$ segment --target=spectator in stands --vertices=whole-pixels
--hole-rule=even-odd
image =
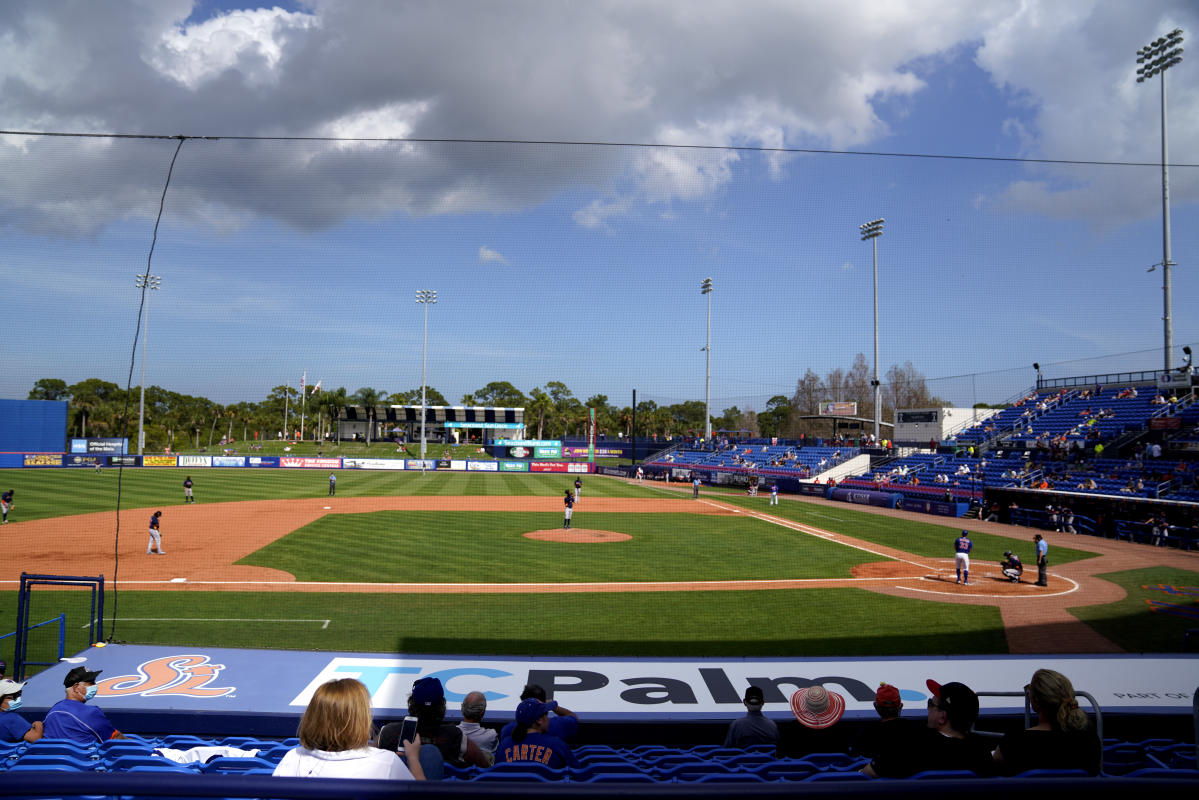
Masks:
[[[438,747],[446,763],[484,767],[490,766],[493,758],[483,751],[457,726],[444,723],[446,704],[444,690],[440,680],[434,677],[425,677],[414,682],[408,701],[408,713],[418,718],[417,729],[423,743]],[[386,730],[389,739],[392,727],[403,723],[391,723],[380,732],[381,741]]]
[[[1023,566],[1018,556],[1010,551],[1005,551],[1003,560],[1000,563],[1003,575],[1008,578],[1010,582],[1020,582],[1023,570]]]
[[[22,691],[25,684],[0,678],[0,742],[35,742],[43,737],[43,724],[40,720],[30,723],[15,712],[22,706]]]
[[[404,744],[407,766],[394,751],[371,747],[372,719],[369,692],[364,684],[352,677],[326,682],[317,688],[300,721],[298,733],[301,745],[287,752],[273,771],[275,776],[409,780],[425,780],[419,759],[421,745],[419,734]]]
[[[1099,486],[1093,478],[1088,477],[1079,483],[1076,488],[1087,490],[1096,490]]]
[[[67,739],[84,744],[92,744],[113,739],[124,739],[124,735],[112,725],[99,707],[85,705],[96,693],[95,679],[102,671],[90,671],[81,665],[70,670],[64,678],[66,697],[50,708],[44,720],[44,732],[46,737]]]
[[[745,691],[743,702],[747,710],[746,715],[732,722],[729,727],[724,742],[724,747],[741,748],[762,744],[778,746],[779,733],[777,724],[761,712],[765,702],[763,690],[759,686],[749,685]]]
[[[557,709],[557,703],[553,701],[545,703],[531,696],[517,706],[515,725],[510,736],[504,736],[499,743],[496,755],[496,762],[537,762],[556,769],[567,767],[578,767],[579,763],[568,745],[561,739],[548,733],[550,725],[549,711]]]
[[[577,714],[556,703],[553,709],[554,715],[550,720],[548,734],[568,742],[574,739],[578,733],[579,719]],[[545,703],[548,696],[543,687],[538,684],[526,684],[520,696],[521,701],[533,698]],[[500,739],[511,737],[516,727],[516,721],[505,724],[500,733]]]
[[[482,693],[475,690],[466,695],[461,704],[461,709],[463,720],[458,726],[469,740],[474,742],[483,752],[490,754],[493,758],[498,744],[498,733],[492,728],[483,727],[482,723],[487,707],[486,696]]]
[[[1008,774],[1015,774],[1032,769],[1082,769],[1092,775],[1097,775],[1100,769],[1101,743],[1089,724],[1087,716],[1079,707],[1072,684],[1067,677],[1053,670],[1038,669],[1025,689],[1033,711],[1037,713],[1038,721],[1032,728],[1006,734],[992,753],[993,759],[1002,771]]]
[[[979,714],[979,703],[976,693],[964,684],[955,682],[942,684],[929,680],[925,682],[932,695],[928,702],[927,726],[916,735],[899,742],[877,755],[861,772],[871,777],[906,777],[928,770],[967,770],[982,775],[992,772],[992,758],[987,740],[970,732]]]
[[[901,718],[903,705],[898,688],[883,682],[875,693],[874,707],[880,719],[878,723],[864,728],[851,748],[854,754],[872,759],[881,753],[895,748],[920,733],[918,722]]]
[[[814,752],[830,752],[844,747],[842,737],[833,728],[843,715],[845,708],[845,701],[843,696],[818,684],[794,692],[788,704],[798,725],[786,724],[780,726],[780,741],[778,752],[779,757],[799,757]]]

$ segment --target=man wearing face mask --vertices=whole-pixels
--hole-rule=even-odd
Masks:
[[[26,684],[0,678],[0,742],[35,742],[43,737],[43,722],[28,723],[21,715],[15,713],[22,705],[22,688]]]
[[[90,671],[80,665],[69,671],[64,679],[66,697],[51,707],[45,718],[44,732],[47,737],[67,739],[87,744],[126,737],[115,728],[99,708],[85,704],[95,696],[96,691],[95,680],[101,671]]]

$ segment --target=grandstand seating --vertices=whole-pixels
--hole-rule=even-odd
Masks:
[[[668,784],[687,783],[780,783],[869,780],[858,771],[868,760],[844,753],[813,753],[797,758],[775,757],[772,748],[758,746],[742,750],[709,745],[679,748],[656,745],[616,748],[606,745],[582,745],[574,749],[581,767],[558,771],[533,763],[500,764],[488,769],[445,765],[446,782],[591,783],[623,782]],[[208,740],[188,737],[200,747],[233,747],[260,751],[255,757],[216,757],[203,764],[179,764],[153,753],[155,748],[180,744],[180,737],[165,737],[156,740],[132,739],[100,746],[86,746],[63,740],[44,740],[33,744],[8,744],[0,747],[0,772],[157,772],[168,774],[268,775],[296,741],[255,740],[244,737]],[[1194,744],[1158,738],[1131,742],[1105,740],[1103,754],[1103,776],[1182,777],[1197,775]],[[947,780],[974,776],[952,771],[922,773],[909,780]],[[1045,770],[1027,777],[1080,777],[1080,772]]]

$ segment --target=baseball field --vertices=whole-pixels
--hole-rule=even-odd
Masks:
[[[587,475],[570,531],[562,529],[562,496],[575,476],[559,475],[338,471],[337,496],[328,496],[327,473],[311,470],[0,470],[2,487],[16,489],[16,506],[0,533],[0,618],[7,633],[16,617],[16,585],[21,572],[106,576],[105,637],[130,643],[386,652],[566,656],[858,656],[1181,651],[1185,631],[1196,624],[1199,554],[1050,532],[1050,586],[1037,588],[1031,529],[970,520],[968,524],[919,515],[788,498],[771,507],[767,499],[707,489],[695,500],[687,487]],[[31,622],[67,613],[67,653],[87,646],[87,601],[82,591],[40,588],[34,591]],[[975,541],[970,586],[955,583],[951,543],[964,526]],[[1007,583],[997,565],[1005,549],[1015,551],[1027,564],[1023,583]],[[147,555],[147,521],[153,510],[162,510],[163,555]],[[31,636],[31,659],[53,660],[51,625]],[[184,474],[195,480],[195,504],[182,504]],[[0,657],[11,658],[11,639],[0,642]]]

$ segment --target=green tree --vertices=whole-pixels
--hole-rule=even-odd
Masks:
[[[70,393],[64,380],[53,378],[44,378],[38,380],[29,393],[28,399],[33,400],[60,401],[70,399]]]
[[[370,446],[372,433],[374,428],[376,416],[376,407],[384,397],[388,396],[387,392],[369,387],[362,387],[354,393],[352,398],[356,403],[365,407],[367,419],[367,428],[366,447]]]
[[[782,436],[789,426],[792,409],[790,400],[785,395],[776,395],[768,400],[766,411],[757,415],[757,419],[760,435],[765,437]]]
[[[463,403],[467,405],[488,406],[509,408],[526,407],[528,400],[524,394],[509,382],[505,381],[493,381],[485,386],[463,397]]]
[[[553,413],[554,405],[552,398],[543,390],[539,387],[534,387],[530,393],[530,398],[526,407],[526,428],[531,420],[536,419],[536,439],[542,439],[544,435],[546,416]]]
[[[421,401],[421,386],[407,391],[394,393],[389,396],[388,402],[397,405],[419,405]],[[443,394],[434,387],[425,386],[426,406],[448,406],[449,404]]]

